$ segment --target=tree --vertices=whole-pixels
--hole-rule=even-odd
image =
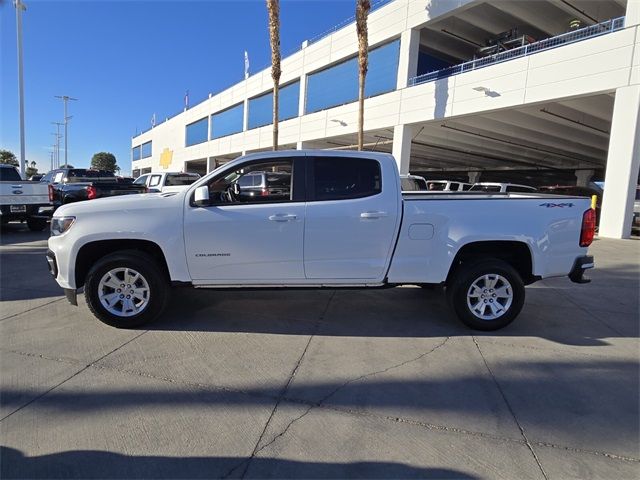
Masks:
[[[38,169],[35,161],[31,161],[28,165],[25,171],[25,175],[27,179],[34,175],[38,174]]]
[[[14,153],[10,151],[2,149],[0,149],[0,163],[2,164],[6,164],[18,167],[19,163]]]
[[[366,76],[368,69],[368,36],[367,19],[371,6],[369,0],[356,0],[356,26],[358,41],[359,91],[358,133],[358,151],[363,149],[364,106],[365,84]]]
[[[279,104],[279,84],[281,73],[280,33],[279,8],[279,0],[266,0],[267,8],[269,16],[269,28],[272,66],[271,70],[271,74],[273,81],[273,151],[278,150],[278,126]]]
[[[113,173],[121,169],[116,165],[116,157],[112,153],[106,152],[101,152],[94,154],[91,160],[91,168],[94,169],[107,171]]]

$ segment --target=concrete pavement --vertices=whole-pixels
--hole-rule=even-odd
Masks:
[[[639,331],[640,241],[597,240],[591,248],[597,265],[591,285],[574,285],[566,279],[547,280],[529,287],[526,306],[516,322],[502,331],[483,334],[467,330],[450,312],[440,291],[408,287],[387,290],[255,292],[176,291],[167,314],[148,329],[121,331],[95,321],[84,305],[70,307],[49,275],[43,256],[46,236],[11,227],[3,230],[0,251],[0,477],[153,478],[357,477],[378,478],[640,478],[638,337]]]

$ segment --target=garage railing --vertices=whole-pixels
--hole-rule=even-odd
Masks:
[[[553,37],[535,42],[509,50],[442,69],[430,72],[410,79],[409,85],[415,85],[432,81],[471,71],[477,69],[544,51],[616,31],[624,28],[625,17],[620,17]]]

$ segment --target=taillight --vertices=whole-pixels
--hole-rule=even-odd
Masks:
[[[581,231],[580,240],[580,247],[586,247],[590,246],[594,238],[595,233],[596,221],[596,214],[595,210],[590,208],[583,214]]]
[[[97,191],[95,187],[93,186],[88,186],[87,189],[87,198],[90,199],[95,199],[97,196]]]
[[[268,196],[269,194],[268,190],[266,189],[262,189],[261,192],[261,196]]]
[[[54,198],[54,189],[52,185],[50,183],[48,186],[48,194],[49,202],[53,202]]]

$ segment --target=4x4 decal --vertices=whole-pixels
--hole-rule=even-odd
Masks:
[[[547,208],[557,208],[572,207],[575,205],[572,203],[543,203],[538,206],[543,206]]]

